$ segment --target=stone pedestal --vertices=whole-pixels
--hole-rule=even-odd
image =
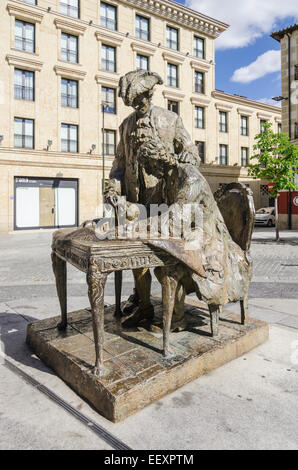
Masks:
[[[115,307],[106,307],[105,312],[104,376],[99,378],[92,374],[95,358],[91,312],[87,309],[68,314],[68,325],[66,331],[58,331],[57,326],[60,320],[59,316],[35,322],[28,326],[27,342],[39,357],[81,396],[92,404],[100,413],[113,422],[121,421],[131,414],[159,399],[198,377],[238,357],[266,341],[269,336],[269,329],[266,323],[249,318],[245,327],[240,324],[240,317],[228,311],[224,311],[219,322],[219,335],[215,338],[211,338],[209,316],[205,305],[197,301],[191,301],[186,306],[188,325],[187,331],[171,334],[170,343],[173,354],[172,359],[165,359],[162,355],[162,333],[152,332],[140,327],[134,331],[120,331],[113,315]],[[156,315],[161,315],[161,303],[159,299],[154,299]]]

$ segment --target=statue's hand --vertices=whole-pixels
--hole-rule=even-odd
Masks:
[[[185,163],[190,164],[196,166],[198,165],[197,161],[193,155],[187,151],[183,151],[178,157],[178,161],[181,163]]]

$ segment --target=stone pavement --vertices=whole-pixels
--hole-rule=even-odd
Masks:
[[[298,232],[281,232],[283,242],[277,245],[273,242],[274,230],[259,228],[255,230],[252,254],[254,261],[254,273],[249,302],[251,316],[270,322],[270,341],[246,355],[198,379],[118,424],[111,423],[98,414],[68,387],[29,350],[24,341],[28,322],[56,315],[59,310],[49,256],[51,232],[21,233],[0,236],[1,263],[0,268],[0,331],[3,354],[0,358],[0,449],[114,449],[125,444],[134,449],[298,449],[298,242]],[[88,303],[84,274],[69,267],[69,310],[85,308]],[[131,292],[133,285],[131,272],[124,275],[124,298]],[[106,302],[114,303],[112,277],[106,286]],[[239,303],[228,307],[239,313]],[[53,400],[53,394],[64,400],[59,404]],[[17,371],[28,373],[27,382]],[[4,358],[18,368],[9,368]],[[153,290],[158,292],[159,286],[154,281]],[[65,408],[72,405],[72,415]]]

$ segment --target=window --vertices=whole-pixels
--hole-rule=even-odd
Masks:
[[[248,117],[246,116],[241,116],[241,135],[246,136],[248,136]]]
[[[167,76],[168,86],[178,87],[178,66],[173,64],[168,63],[167,66]]]
[[[172,111],[173,112],[174,112],[179,115],[179,103],[175,101],[169,100],[168,101],[168,110]]]
[[[33,149],[34,147],[34,122],[32,119],[18,118],[14,118],[14,147],[18,148]]]
[[[110,46],[102,44],[102,70],[113,72],[116,72],[116,51],[115,47]]]
[[[219,164],[222,165],[227,165],[228,163],[228,146],[226,145],[222,145],[222,143],[219,147],[220,151],[219,160]]]
[[[102,87],[102,104],[105,104],[105,112],[113,114],[116,114],[116,93],[115,89],[112,88]]]
[[[79,18],[79,0],[61,0],[60,3],[60,11],[61,13],[74,18]]]
[[[137,70],[149,70],[149,59],[148,57],[143,55],[137,54],[136,59],[136,66]]]
[[[205,142],[200,141],[196,141],[195,143],[198,149],[200,159],[203,164],[205,163]]]
[[[23,70],[15,69],[14,74],[14,98],[19,100],[23,100],[34,101],[34,72]]]
[[[111,156],[115,155],[116,151],[116,131],[112,130],[104,129],[104,147],[105,155],[111,155]]]
[[[248,164],[248,157],[249,153],[248,152],[248,148],[246,147],[241,147],[241,166],[247,166]]]
[[[205,59],[205,43],[204,39],[195,36],[194,39],[194,56],[198,58]]]
[[[200,72],[196,71],[195,72],[195,92],[196,92],[204,94],[205,92],[205,85],[204,74]]]
[[[101,1],[100,8],[100,24],[101,26],[111,30],[117,30],[117,9],[115,6],[102,2]]]
[[[202,129],[204,129],[204,108],[197,106],[195,106],[195,128]]]
[[[265,127],[264,127],[267,121],[265,120],[260,120],[260,133],[263,133],[265,131]]]
[[[278,123],[278,133],[279,135],[282,131],[282,124],[280,123]]]
[[[68,107],[77,108],[78,106],[78,82],[76,81],[62,78],[61,83],[61,105],[64,107]]]
[[[167,25],[166,32],[166,43],[167,47],[171,49],[178,50],[179,48],[178,29],[168,26]]]
[[[295,78],[293,79],[298,80],[298,65],[295,65]]]
[[[27,3],[33,5],[37,5],[37,0],[23,0],[24,3]]]
[[[220,111],[219,114],[219,131],[221,132],[225,132],[225,134],[228,130],[228,126],[227,122],[228,118],[227,116],[227,112]]]
[[[15,20],[15,49],[22,50],[28,52],[35,53],[35,25],[33,24],[18,20]]]
[[[63,33],[62,32],[61,39],[61,59],[65,61],[74,63],[78,63],[78,37],[69,34]]]
[[[150,20],[147,18],[140,16],[141,15],[136,15],[136,37],[140,39],[149,41],[150,39]]]
[[[62,124],[61,127],[61,151],[64,152],[69,152],[74,153],[78,152],[78,125]]]

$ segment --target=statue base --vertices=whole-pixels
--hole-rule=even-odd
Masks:
[[[27,327],[27,342],[37,355],[80,395],[94,406],[100,413],[113,422],[118,422],[198,377],[246,353],[250,350],[263,343],[269,338],[269,324],[249,318],[245,327],[240,324],[240,316],[224,310],[219,322],[219,336],[212,338],[210,332],[209,314],[204,303],[189,300],[185,307],[188,326],[186,331],[171,334],[170,341],[172,356],[166,359],[162,355],[162,334],[149,331],[143,328],[137,328],[133,331],[120,331],[114,317],[114,306],[105,308],[104,372],[101,377],[95,377],[92,372],[95,360],[92,323],[90,310],[86,309],[68,314],[68,325],[66,330],[60,332],[57,327],[60,320],[60,316],[34,322]],[[161,315],[161,299],[153,299],[156,315]]]

